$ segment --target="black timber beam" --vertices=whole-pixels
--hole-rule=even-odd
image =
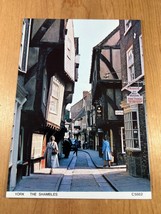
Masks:
[[[33,47],[31,46],[35,47],[40,45],[40,42],[42,38],[47,31],[56,20],[57,19],[46,19],[39,29],[38,29],[37,33],[36,33],[31,41],[30,46]]]

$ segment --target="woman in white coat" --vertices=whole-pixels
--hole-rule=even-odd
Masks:
[[[44,154],[45,159],[46,157],[47,163],[47,167],[50,168],[50,173],[48,174],[52,174],[53,170],[53,168],[55,168],[59,167],[58,152],[58,146],[56,140],[55,142],[55,137],[52,135],[50,138],[49,142],[47,144],[46,150]]]

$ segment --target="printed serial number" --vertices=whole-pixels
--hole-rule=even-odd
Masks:
[[[135,194],[135,192],[130,194],[133,196],[143,196],[143,193],[139,192],[141,193],[136,192]]]

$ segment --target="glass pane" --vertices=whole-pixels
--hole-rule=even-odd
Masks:
[[[55,83],[53,83],[52,94],[53,97],[58,98],[59,96],[59,86]]]
[[[133,133],[133,137],[136,139],[138,139],[138,130],[134,130]]]
[[[137,121],[133,121],[133,129],[138,129],[137,125]]]
[[[137,120],[137,112],[132,112],[132,120]]]
[[[134,140],[134,148],[139,148],[139,141],[138,140]]]

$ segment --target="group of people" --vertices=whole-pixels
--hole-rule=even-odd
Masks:
[[[63,143],[63,153],[65,156],[65,158],[68,158],[70,151],[73,150],[73,154],[77,154],[75,155],[77,156],[79,145],[79,143],[77,139],[72,139],[72,141],[69,137],[68,139],[65,139]]]
[[[44,158],[46,158],[47,167],[50,168],[50,174],[54,173],[53,172],[53,169],[59,167],[59,163],[58,154],[59,152],[57,142],[55,141],[55,137],[52,135],[50,138],[48,143],[44,154]],[[108,167],[112,166],[111,165],[111,162],[112,158],[110,145],[109,140],[107,136],[105,136],[103,140],[102,149],[102,151],[104,163],[103,167],[109,166]],[[69,140],[65,140],[64,143],[64,150],[65,158],[68,158],[69,154],[71,150],[71,144]],[[78,147],[78,143],[79,142],[75,141],[75,145],[73,150],[73,154],[76,154],[77,157]]]

